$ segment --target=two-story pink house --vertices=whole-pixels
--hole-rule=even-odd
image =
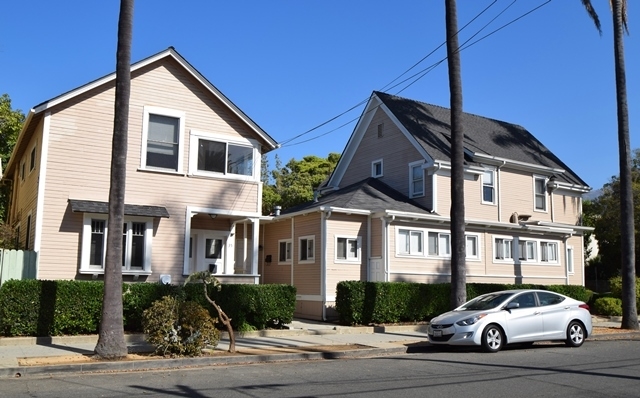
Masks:
[[[225,282],[258,283],[258,229],[261,212],[261,192],[260,171],[261,155],[278,147],[274,140],[173,49],[173,47],[131,65],[131,83],[125,209],[123,268],[125,280],[181,282],[184,276],[194,271],[210,269]],[[20,247],[38,252],[37,278],[42,279],[100,279],[103,272],[106,244],[109,183],[115,88],[115,74],[111,74],[37,105],[30,111],[2,177],[3,183],[12,185],[8,222],[17,229]]]
[[[263,223],[260,241],[264,248],[260,269],[265,283],[288,283],[296,286],[298,294],[297,316],[324,319],[333,317],[337,282],[344,280],[401,281],[433,283],[450,281],[450,113],[448,109],[374,91],[333,173],[316,200],[293,208]],[[464,113],[466,250],[467,282],[491,283],[584,284],[583,233],[590,228],[581,226],[582,194],[590,190],[586,183],[524,128],[513,124]]]

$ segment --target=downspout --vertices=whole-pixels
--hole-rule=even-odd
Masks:
[[[294,243],[295,241],[294,236],[295,238],[294,218],[296,217],[291,217],[291,236],[292,250],[290,262],[290,268],[291,278],[290,285],[295,287],[294,282],[294,268],[295,248]]]
[[[498,222],[502,222],[502,218],[501,193],[501,169],[506,163],[507,162],[503,160],[501,165],[497,166],[496,169],[496,174],[497,172],[496,179],[496,197],[498,208]]]
[[[327,211],[326,213],[321,209],[321,264],[321,285],[322,315],[322,321],[327,321],[326,314],[327,297],[326,286],[326,280],[327,276],[326,267],[326,261],[327,231],[326,224],[327,220],[331,215],[331,211]]]
[[[383,246],[384,254],[383,252],[384,266],[384,281],[389,283],[390,277],[390,264],[389,235],[388,228],[391,223],[395,220],[395,216],[388,217],[382,217],[383,227],[383,236],[384,242]]]
[[[372,217],[370,213],[367,218],[367,237],[366,241],[367,249],[367,281],[371,281],[371,227]]]

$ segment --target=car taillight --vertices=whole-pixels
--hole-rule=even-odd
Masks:
[[[589,308],[588,304],[581,304],[580,303],[579,308],[582,308],[588,311],[590,311],[590,306]]]

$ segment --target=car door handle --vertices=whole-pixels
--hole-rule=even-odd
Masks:
[[[540,311],[536,311],[535,310],[534,315],[539,315],[542,313]]]

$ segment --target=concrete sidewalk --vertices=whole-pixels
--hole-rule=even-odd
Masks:
[[[39,338],[26,337],[10,338],[0,338],[0,378],[68,373],[131,371],[247,363],[323,359],[349,358],[403,354],[410,351],[411,347],[428,345],[427,325],[418,325],[355,327],[338,326],[330,323],[296,320],[283,330],[268,330],[245,333],[236,337],[236,355],[218,355],[228,350],[228,335],[224,333],[213,355],[194,358],[148,359],[107,362],[89,362],[54,365],[19,365],[20,358],[33,358],[71,356],[80,358],[93,353],[97,340],[97,335]],[[605,328],[621,326],[619,320],[593,317],[593,323],[601,331],[588,340],[620,338],[640,339],[640,333],[608,334]],[[153,351],[141,335],[127,335],[127,343],[130,353]]]

